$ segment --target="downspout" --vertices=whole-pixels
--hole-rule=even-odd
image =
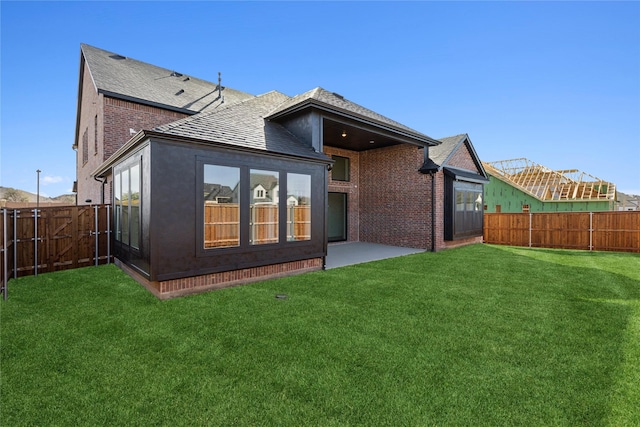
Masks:
[[[436,222],[436,199],[435,192],[436,188],[435,184],[436,174],[440,168],[435,162],[429,158],[429,146],[422,147],[424,159],[422,167],[419,170],[420,173],[431,175],[431,248],[431,252],[435,252],[436,248],[435,238]]]
[[[98,177],[94,176],[94,180],[101,183],[102,184],[101,189],[101,204],[105,205],[105,185],[107,180],[106,176],[103,180],[98,179]]]
[[[431,252],[435,252],[436,247],[435,240],[436,237],[435,234],[436,209],[435,204],[435,171],[430,172],[431,178],[431,204],[432,208],[431,235],[432,241],[431,248]]]

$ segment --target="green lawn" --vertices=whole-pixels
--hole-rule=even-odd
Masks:
[[[530,425],[640,425],[640,255],[546,250],[476,245],[437,253],[426,253],[275,280],[166,301],[158,300],[112,265],[46,274],[9,281],[9,300],[1,303],[1,425],[10,426],[184,425],[371,426],[476,425],[499,426]],[[276,299],[275,294],[286,294],[288,299]]]

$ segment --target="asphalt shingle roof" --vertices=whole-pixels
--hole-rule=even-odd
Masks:
[[[174,71],[159,67],[85,44],[81,44],[81,52],[85,59],[96,87],[99,92],[115,97],[134,100],[139,103],[158,106],[191,113],[195,113],[249,99],[252,95],[222,86],[221,97],[219,93],[217,84]]]
[[[434,162],[442,167],[449,157],[462,142],[467,138],[467,134],[461,134],[453,136],[439,139],[442,144],[435,146],[429,148],[429,156]]]
[[[328,157],[324,154],[315,152],[312,147],[305,145],[281,125],[264,119],[266,115],[276,107],[289,99],[289,97],[277,91],[273,91],[220,109],[198,114],[155,128],[155,132],[234,146],[295,156],[328,161]]]
[[[315,88],[300,95],[292,97],[269,113],[268,117],[277,117],[291,111],[309,104],[313,104],[326,107],[358,118],[394,129],[398,131],[403,132],[418,138],[433,141],[432,138],[422,133],[346,99],[342,96],[319,87]]]

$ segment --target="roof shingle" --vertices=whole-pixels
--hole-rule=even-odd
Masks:
[[[201,79],[146,63],[85,44],[81,44],[81,52],[85,59],[97,90],[102,93],[118,98],[133,100],[142,104],[153,105],[190,113],[194,113],[249,99],[252,95],[229,88],[223,86],[219,94],[218,85]]]
[[[424,139],[430,142],[436,142],[432,138],[422,133],[373,111],[346,99],[342,96],[333,92],[328,91],[320,87],[315,88],[300,95],[295,96],[278,106],[268,114],[267,118],[274,118],[303,107],[309,104],[313,104],[327,107],[332,110],[342,112],[360,119],[366,121],[396,130],[410,135],[419,139]]]
[[[304,144],[282,126],[264,119],[267,113],[287,100],[287,96],[277,91],[273,91],[220,109],[202,113],[179,120],[166,125],[157,127],[153,130],[164,134],[191,138],[216,143],[282,154],[321,160],[329,160],[324,154],[315,152],[311,147]]]

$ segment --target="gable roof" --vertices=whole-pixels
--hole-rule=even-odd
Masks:
[[[194,115],[153,129],[155,133],[184,137],[212,143],[221,144],[286,155],[325,161],[329,161],[328,157],[322,153],[315,152],[312,147],[304,144],[280,124],[265,120],[265,116],[275,107],[289,98],[285,95],[277,91],[273,91],[220,109]]]
[[[428,172],[434,170],[443,168],[448,169],[449,173],[462,178],[473,178],[483,182],[488,182],[488,177],[482,163],[479,158],[467,133],[439,139],[442,144],[429,148],[429,155],[430,165],[424,164],[422,169]],[[465,171],[457,167],[454,167],[448,164],[451,159],[458,150],[458,149],[464,145],[472,158],[477,169],[470,174],[469,171]]]
[[[430,147],[429,152],[429,156],[434,162],[440,166],[444,166],[451,157],[455,152],[459,146],[463,143],[468,136],[467,134],[461,134],[443,138],[440,138],[441,144],[433,147]]]
[[[81,61],[85,61],[97,91],[111,97],[129,100],[139,103],[182,112],[190,114],[249,99],[252,95],[222,86],[218,91],[218,85],[198,78],[143,62],[85,44],[81,44]]]
[[[415,139],[429,145],[439,144],[438,141],[424,134],[346,99],[342,96],[333,92],[328,91],[320,87],[317,87],[311,90],[287,100],[275,108],[267,115],[267,119],[272,120],[312,107],[327,111],[375,126],[383,128]]]
[[[253,189],[259,185],[263,187],[266,190],[273,190],[277,186],[279,182],[277,176],[267,174],[251,173],[250,178],[250,188]]]

